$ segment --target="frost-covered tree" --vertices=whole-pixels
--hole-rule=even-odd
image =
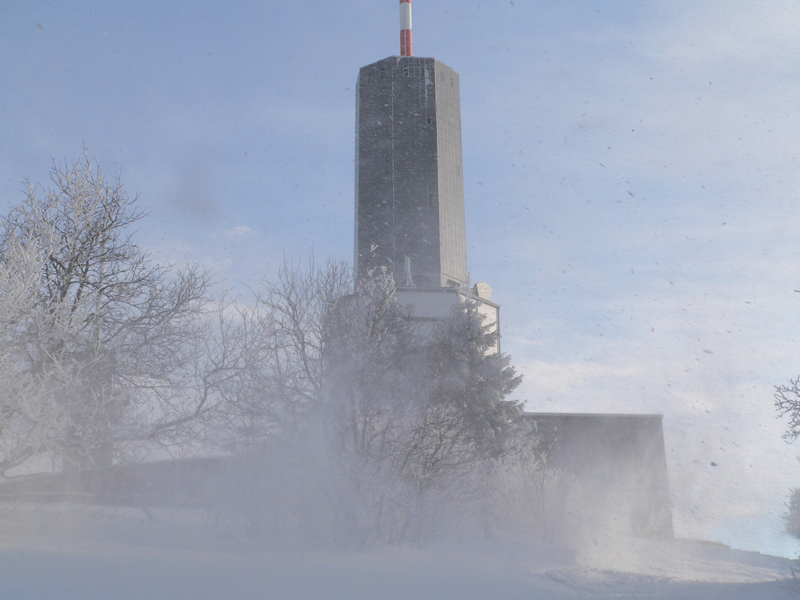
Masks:
[[[224,402],[217,412],[218,443],[227,451],[246,452],[257,450],[278,435],[296,435],[312,411],[319,410],[329,389],[323,359],[328,344],[330,316],[342,297],[351,292],[351,281],[348,266],[330,261],[322,267],[315,267],[312,260],[309,268],[304,270],[285,262],[279,270],[274,281],[266,280],[258,291],[253,305],[242,303],[231,307],[236,313],[229,336],[237,336],[236,347],[246,358],[246,367],[224,386]]]
[[[497,336],[484,324],[476,308],[468,303],[457,305],[448,317],[437,323],[418,323],[397,299],[392,278],[381,276],[360,280],[353,290],[348,266],[330,263],[320,268],[301,269],[285,264],[274,283],[267,283],[250,315],[260,333],[251,340],[259,357],[229,396],[229,422],[237,427],[231,438],[244,448],[267,447],[260,455],[270,457],[270,483],[283,491],[299,484],[305,491],[289,510],[300,510],[310,500],[307,511],[318,511],[320,503],[327,503],[325,522],[341,523],[345,535],[394,541],[418,537],[427,517],[461,491],[468,474],[484,461],[510,451],[519,425],[520,405],[505,398],[520,383],[507,357],[493,352]],[[293,464],[283,484],[274,485],[280,478],[275,460]],[[313,523],[314,519],[305,514],[296,522]],[[309,479],[315,492],[307,491]]]
[[[530,439],[518,452],[502,458],[496,462],[490,476],[492,491],[488,496],[489,505],[485,511],[493,526],[516,534],[522,532],[532,536],[542,542],[550,544],[563,544],[570,541],[571,533],[581,528],[577,515],[581,513],[579,502],[580,485],[574,474],[548,465],[547,454],[535,443],[536,439]]]
[[[4,260],[0,261],[0,333],[2,340],[0,347],[0,475],[21,464],[49,446],[48,440],[63,427],[63,418],[49,395],[42,393],[42,381],[26,368],[21,357],[26,346],[25,332],[31,319],[36,316],[37,286],[46,250],[39,242],[25,243],[14,235],[6,236],[3,248]]]
[[[340,387],[332,396],[339,413],[340,443],[336,450],[353,472],[350,479],[358,490],[359,525],[365,535],[374,535],[390,541],[418,538],[431,530],[442,510],[452,510],[453,501],[471,494],[472,474],[489,460],[503,455],[515,446],[520,429],[520,406],[504,398],[520,383],[507,357],[494,353],[496,338],[474,305],[467,302],[454,306],[448,317],[436,323],[415,323],[394,296],[391,279],[364,280],[353,304],[357,326],[347,323],[345,329],[351,336],[351,344],[333,347],[334,356],[344,350],[341,363],[334,362],[333,369]]]
[[[800,376],[790,380],[788,384],[776,386],[774,395],[775,407],[780,416],[790,418],[783,436],[784,440],[789,443],[794,442],[800,435]],[[792,489],[785,522],[787,532],[796,537],[800,537],[800,489]]]
[[[789,422],[785,431],[783,437],[787,442],[792,442],[800,436],[800,376],[790,380],[788,385],[784,385],[776,386],[774,396],[775,402],[775,406],[780,416],[789,417]]]
[[[784,518],[785,529],[788,533],[797,538],[800,538],[800,488],[791,490],[789,502],[787,507],[788,511]]]
[[[42,190],[30,185],[24,201],[0,217],[0,314],[4,346],[0,377],[4,391],[0,411],[0,474],[28,459],[45,454],[68,470],[110,464],[116,451],[133,439],[157,441],[202,408],[202,398],[196,394],[198,348],[207,327],[203,318],[209,285],[209,274],[196,267],[179,268],[156,262],[134,242],[134,228],[143,216],[119,179],[107,180],[89,157],[77,163],[52,168],[51,188]]]

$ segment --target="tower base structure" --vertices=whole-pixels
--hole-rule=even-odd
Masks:
[[[486,283],[479,283],[471,289],[464,287],[396,287],[396,296],[401,305],[410,307],[412,320],[418,322],[435,322],[446,318],[451,312],[454,306],[467,302],[473,302],[478,311],[484,318],[483,325],[488,326],[490,331],[498,333],[494,352],[500,353],[500,306],[489,299],[492,290]]]

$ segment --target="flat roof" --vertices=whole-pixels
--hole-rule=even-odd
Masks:
[[[632,413],[596,413],[576,412],[572,413],[560,412],[523,412],[523,417],[580,417],[603,418],[639,418],[662,419],[664,414],[656,413],[644,413],[640,414]]]

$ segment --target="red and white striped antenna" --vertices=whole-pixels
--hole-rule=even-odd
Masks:
[[[401,56],[413,56],[412,47],[412,21],[411,0],[400,0],[400,14]]]

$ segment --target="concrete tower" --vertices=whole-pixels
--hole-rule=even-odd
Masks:
[[[448,316],[461,302],[472,302],[485,318],[484,323],[500,334],[500,307],[491,301],[492,288],[481,281],[470,288],[467,268],[459,81],[458,73],[437,59],[412,57],[411,0],[400,0],[400,56],[387,58],[360,69],[356,91],[355,265],[357,276],[363,277],[383,267],[395,278],[398,301],[411,308],[412,320],[431,323]],[[673,537],[661,415],[622,415],[527,413],[526,418],[540,437],[554,465],[575,477],[592,505],[600,507],[616,531],[625,531],[636,536]],[[499,337],[493,352],[501,351]]]
[[[460,287],[468,284],[464,206],[459,81],[458,73],[438,60],[408,56],[387,58],[362,68],[357,81],[355,266],[358,275],[362,276],[377,268],[386,267],[399,285],[421,287]]]
[[[486,319],[485,323],[499,331],[499,306],[490,301],[492,287],[480,282],[470,289],[467,269],[459,78],[456,71],[436,59],[412,57],[411,0],[400,0],[400,56],[389,57],[360,69],[356,90],[355,266],[358,278],[384,268],[395,278],[398,300],[412,308],[413,319],[431,321],[447,317],[454,305],[467,300],[474,302]]]

